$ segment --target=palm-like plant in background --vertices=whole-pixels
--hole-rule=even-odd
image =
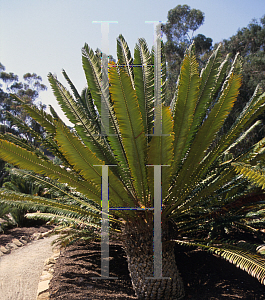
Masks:
[[[154,53],[149,51],[145,41],[141,38],[135,48],[133,59],[123,36],[119,36],[117,46],[118,64],[109,64],[109,95],[102,86],[101,59],[86,44],[82,50],[82,60],[88,86],[80,95],[65,72],[63,74],[72,89],[73,97],[53,74],[49,74],[49,80],[57,100],[74,127],[69,129],[50,106],[51,114],[29,106],[15,96],[15,100],[20,102],[24,108],[46,131],[45,139],[30,129],[32,136],[39,140],[63,162],[61,166],[56,165],[33,146],[21,142],[18,138],[8,134],[0,136],[0,157],[22,169],[32,170],[37,174],[45,174],[45,178],[33,174],[29,175],[58,192],[60,196],[51,199],[35,196],[19,194],[2,189],[0,194],[2,201],[22,207],[33,207],[41,212],[31,214],[27,217],[60,220],[62,224],[71,228],[68,240],[75,239],[85,234],[87,239],[100,236],[101,204],[101,169],[97,165],[109,165],[109,208],[141,208],[141,210],[111,210],[109,216],[111,234],[122,241],[127,254],[129,270],[134,288],[139,299],[181,299],[184,294],[183,283],[176,266],[173,249],[175,235],[178,242],[204,247],[219,253],[263,282],[265,281],[265,267],[264,260],[240,244],[234,245],[204,237],[197,241],[194,232],[209,230],[215,226],[217,216],[221,215],[229,223],[255,230],[255,223],[249,224],[258,216],[264,216],[264,205],[261,198],[254,197],[247,201],[243,201],[249,193],[256,193],[258,189],[248,183],[248,178],[259,184],[264,181],[262,174],[256,167],[264,158],[264,139],[237,157],[232,157],[228,152],[237,144],[258,124],[257,117],[264,109],[265,94],[257,90],[231,128],[223,136],[218,135],[237,97],[241,81],[240,60],[237,56],[231,64],[229,56],[221,62],[219,48],[214,51],[207,64],[200,74],[192,46],[188,49],[183,61],[175,95],[170,107],[162,106],[162,136],[152,135],[154,124]],[[154,207],[154,169],[147,165],[171,165],[162,169],[162,250],[163,276],[170,279],[147,279],[153,276],[153,230],[154,213],[149,209]],[[109,135],[101,134],[101,100],[108,106],[110,123]],[[165,62],[162,54],[161,82],[163,103],[165,99]],[[61,182],[69,187],[68,192],[55,182]],[[239,214],[237,205],[242,201],[244,208]],[[25,126],[14,116],[13,121],[19,126]]]

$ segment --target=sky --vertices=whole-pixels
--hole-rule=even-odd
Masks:
[[[205,22],[194,34],[200,33],[212,38],[214,44],[230,37],[236,33],[239,28],[246,27],[253,18],[260,19],[265,13],[265,0],[188,0],[184,1],[160,0],[47,0],[0,0],[0,61],[5,67],[7,72],[12,72],[18,75],[21,81],[24,74],[28,72],[40,75],[48,90],[40,93],[40,100],[47,105],[51,104],[60,115],[59,107],[49,85],[47,78],[49,72],[55,74],[64,86],[68,86],[61,73],[63,68],[80,92],[86,85],[81,59],[81,49],[86,42],[92,49],[101,48],[101,25],[92,21],[116,21],[109,25],[109,53],[116,57],[116,38],[122,33],[130,48],[132,53],[138,38],[145,38],[150,48],[153,46],[154,29],[153,25],[145,21],[167,21],[167,15],[169,10],[177,6],[186,4],[193,8],[201,10],[205,15]]]

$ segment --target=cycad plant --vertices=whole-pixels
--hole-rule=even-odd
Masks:
[[[71,95],[52,73],[47,76],[59,104],[70,121],[74,124],[73,129],[66,126],[51,107],[51,115],[28,105],[15,96],[24,108],[46,131],[46,137],[42,137],[29,128],[32,135],[61,160],[62,165],[56,165],[39,150],[9,134],[1,136],[0,157],[22,169],[32,170],[37,175],[31,175],[53,189],[60,191],[66,196],[49,199],[2,190],[0,196],[3,201],[22,207],[34,206],[39,212],[27,216],[59,221],[69,227],[68,240],[75,239],[81,236],[80,232],[85,230],[86,238],[100,237],[101,220],[109,222],[110,237],[122,240],[127,255],[129,271],[135,291],[139,299],[181,299],[184,295],[183,283],[177,268],[173,250],[175,241],[203,247],[216,252],[264,282],[265,278],[265,265],[263,259],[240,245],[230,244],[205,237],[196,241],[196,232],[208,230],[215,226],[216,216],[226,214],[232,221],[254,230],[256,226],[245,223],[255,215],[254,210],[262,217],[264,209],[262,198],[243,202],[245,209],[237,218],[238,210],[231,210],[230,216],[226,207],[234,206],[251,192],[256,193],[255,187],[250,185],[247,179],[262,181],[255,177],[258,173],[254,166],[261,163],[264,155],[264,139],[237,157],[230,156],[230,150],[236,145],[259,123],[256,118],[264,109],[265,94],[261,94],[258,88],[240,115],[228,131],[220,135],[222,127],[235,102],[241,83],[241,66],[239,56],[232,61],[229,56],[222,62],[219,47],[211,55],[205,68],[199,72],[193,46],[188,49],[183,61],[175,95],[170,107],[162,106],[162,134],[154,134],[154,125],[156,121],[154,78],[161,78],[161,102],[165,102],[166,80],[166,68],[162,44],[161,68],[154,68],[154,51],[149,51],[145,41],[139,38],[132,57],[124,38],[119,36],[117,46],[118,62],[108,64],[108,85],[102,83],[101,58],[86,44],[82,50],[82,62],[88,85],[80,95],[64,70],[63,74],[72,91]],[[162,278],[157,277],[158,265],[154,263],[153,254],[155,215],[161,218],[162,238]],[[104,181],[108,184],[109,206],[107,210],[101,209],[102,192]],[[109,125],[107,130],[102,105],[108,108]],[[68,185],[72,192],[64,191],[55,181]],[[162,199],[158,216],[153,208],[157,205],[156,199]],[[14,117],[13,122],[22,127],[22,122]],[[235,173],[241,170],[247,177]],[[253,173],[242,171],[249,167]],[[45,174],[46,178],[37,176]]]

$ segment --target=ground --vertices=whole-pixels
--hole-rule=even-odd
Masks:
[[[51,300],[80,300],[92,300],[137,299],[134,294],[128,272],[125,254],[121,246],[117,242],[110,245],[110,275],[119,278],[118,280],[97,280],[90,278],[100,276],[100,243],[79,243],[71,246],[64,250],[56,263],[54,276],[50,284]],[[184,282],[186,293],[185,299],[196,300],[238,299],[255,300],[265,300],[265,286],[259,283],[257,279],[253,278],[245,272],[237,268],[233,265],[209,253],[192,249],[182,246],[176,246],[175,252],[177,264]],[[33,228],[18,228],[5,232],[5,234],[0,234],[0,246],[10,241],[14,237],[18,237],[36,232],[42,232],[47,231],[47,227],[43,226],[37,226]]]
[[[45,259],[46,260],[53,255],[51,243],[57,236],[52,236],[50,237],[30,242],[29,244],[11,251],[11,253],[0,257],[0,300],[36,300],[37,291],[41,275],[43,271]],[[18,238],[23,235],[30,235],[34,232],[46,232],[49,228],[43,226],[39,226],[36,228],[16,228],[12,230],[5,235],[0,235],[1,244],[6,244],[6,242],[10,242],[12,238],[16,237]]]
[[[55,300],[86,299],[101,300],[128,299],[136,299],[130,280],[128,272],[125,254],[120,245],[116,244],[111,244],[110,249],[110,276],[117,277],[120,280],[94,280],[90,277],[96,277],[100,275],[100,243],[91,243],[88,245],[81,243],[77,245],[71,246],[63,252],[56,264],[55,274],[50,285],[51,299]],[[178,266],[185,284],[186,295],[185,299],[198,300],[241,299],[258,300],[265,299],[265,286],[259,283],[258,280],[250,276],[245,272],[237,268],[231,264],[209,253],[202,251],[194,250],[181,246],[176,246],[175,253]]]
[[[0,233],[0,247],[1,245],[5,246],[8,243],[12,242],[13,237],[14,238],[18,239],[22,236],[30,236],[36,232],[42,233],[46,232],[51,229],[55,227],[53,226],[49,226],[44,223],[39,222],[38,226],[37,224],[36,226],[37,222],[34,226],[30,227],[17,227],[10,229],[6,230],[4,233]]]

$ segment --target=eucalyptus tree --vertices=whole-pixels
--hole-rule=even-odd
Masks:
[[[203,53],[208,52],[212,46],[212,39],[201,34],[194,36],[194,34],[204,22],[205,16],[203,12],[198,9],[191,8],[187,5],[177,5],[176,7],[168,11],[167,21],[161,28],[167,39],[165,46],[165,54],[167,62],[167,77],[168,81],[167,94],[167,99],[166,104],[170,103],[175,91],[175,87],[180,71],[181,63],[184,57],[186,50],[194,41],[197,57],[201,57]]]
[[[256,119],[265,109],[265,96],[258,88],[230,129],[222,136],[218,135],[236,100],[241,82],[241,63],[238,55],[234,59],[231,67],[228,63],[229,57],[222,60],[219,47],[212,53],[205,68],[199,73],[193,45],[187,50],[183,61],[175,95],[169,107],[162,104],[162,122],[157,122],[154,81],[158,69],[161,74],[161,102],[165,102],[166,87],[165,60],[162,54],[162,69],[153,67],[154,53],[149,51],[144,39],[139,39],[132,56],[124,37],[119,36],[117,46],[118,63],[111,62],[108,67],[109,90],[102,82],[101,59],[86,43],[82,51],[82,62],[88,86],[80,94],[64,70],[63,74],[71,89],[71,93],[50,73],[48,77],[55,96],[68,119],[75,125],[72,129],[66,126],[50,105],[51,114],[29,105],[15,95],[13,97],[47,132],[45,138],[30,128],[27,129],[59,158],[62,165],[56,165],[40,151],[10,134],[1,135],[0,144],[0,157],[18,167],[35,172],[28,175],[61,195],[52,199],[18,193],[2,189],[0,193],[1,201],[25,208],[35,208],[39,212],[28,214],[28,218],[41,218],[58,222],[70,230],[64,233],[65,240],[88,239],[100,239],[101,219],[109,222],[110,237],[122,241],[128,260],[128,266],[134,289],[139,299],[181,299],[184,295],[184,286],[175,261],[174,246],[176,242],[199,246],[218,253],[264,283],[265,279],[265,268],[264,259],[237,243],[231,244],[205,237],[197,241],[193,234],[202,229],[212,228],[217,215],[227,216],[227,220],[236,219],[238,226],[255,229],[255,217],[264,215],[264,204],[259,199],[242,201],[250,192],[255,193],[256,189],[248,180],[261,184],[263,178],[260,169],[265,152],[265,138],[235,158],[229,153],[258,123]],[[153,278],[156,271],[153,259],[153,236],[155,215],[154,208],[158,203],[154,199],[163,200],[159,211],[162,235],[162,278]],[[102,186],[108,183],[108,210],[101,209],[101,201],[103,197]],[[102,104],[107,106],[109,119],[108,134],[106,130]],[[226,207],[234,208],[240,199],[245,209],[240,212]],[[155,124],[162,125],[162,134],[154,134]],[[58,183],[64,184],[69,190],[63,189]]]
[[[222,44],[223,44],[222,52],[224,56],[231,52],[234,56],[238,51],[242,59],[242,85],[238,99],[227,121],[227,126],[233,122],[238,116],[257,86],[258,83],[265,92],[265,59],[264,55],[265,41],[265,15],[258,20],[254,19],[245,27],[239,29],[234,35],[227,39],[223,40]],[[253,143],[257,141],[265,135],[264,126],[260,126],[253,131],[248,140],[243,143],[242,147],[249,147]],[[261,118],[263,125],[265,120],[265,116],[263,114]]]

